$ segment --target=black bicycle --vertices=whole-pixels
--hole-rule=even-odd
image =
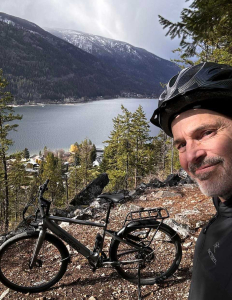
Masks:
[[[51,202],[43,198],[43,194],[47,190],[48,180],[39,188],[38,207],[36,215],[40,214],[41,222],[33,222],[35,229],[16,235],[5,242],[0,249],[0,279],[4,285],[14,290],[26,293],[28,292],[33,293],[44,291],[48,289],[60,280],[64,274],[70,261],[70,254],[62,240],[71,246],[81,254],[86,257],[94,270],[98,268],[110,265],[116,269],[120,276],[129,281],[139,285],[150,285],[161,282],[173,274],[177,269],[180,263],[182,255],[181,242],[180,238],[176,232],[170,227],[163,223],[164,219],[169,217],[168,209],[160,208],[129,212],[126,218],[123,228],[117,232],[107,229],[111,209],[114,203],[118,203],[124,198],[124,194],[103,194],[98,197],[103,198],[109,203],[106,216],[105,224],[49,215],[49,211]],[[102,234],[98,233],[96,237],[95,246],[92,251],[58,225],[57,221],[73,223],[84,225],[96,226],[102,228]],[[112,237],[108,257],[103,250],[104,238],[106,234]],[[56,235],[47,232],[49,230]],[[23,212],[26,212],[28,205]]]

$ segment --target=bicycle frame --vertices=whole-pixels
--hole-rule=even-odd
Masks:
[[[96,263],[99,257],[98,253],[92,251],[66,231],[59,226],[53,221],[59,221],[72,223],[84,225],[88,226],[93,226],[98,227],[104,229],[104,234],[106,234],[117,240],[130,246],[132,246],[136,249],[141,249],[141,246],[128,240],[124,239],[117,235],[117,231],[107,230],[107,223],[103,224],[95,222],[71,219],[70,218],[53,216],[45,216],[41,224],[39,224],[40,233],[34,252],[33,257],[31,261],[31,267],[33,267],[40,249],[43,243],[46,231],[48,229],[72,247],[79,253],[85,257],[92,262]],[[110,265],[120,264],[117,262],[115,262],[105,262],[105,264],[112,264]],[[108,216],[112,205],[110,204],[108,211]],[[140,259],[133,261],[135,262],[139,262],[142,260]]]
[[[105,224],[94,222],[79,220],[63,217],[49,215],[49,211],[51,202],[43,198],[42,196],[47,187],[48,179],[42,187],[41,185],[39,196],[39,209],[43,220],[39,226],[40,232],[33,254],[30,265],[31,269],[35,265],[37,257],[41,248],[46,234],[46,230],[48,229],[62,240],[64,241],[89,260],[95,267],[97,266],[99,257],[101,254],[105,237],[105,234],[109,235],[113,238],[123,243],[133,247],[138,250],[141,250],[145,247],[143,247],[137,243],[126,238],[121,238],[120,233],[126,228],[124,227],[117,233],[116,231],[108,230],[107,227],[109,220],[110,212],[113,204],[110,200],[106,216]],[[72,223],[90,226],[98,227],[103,229],[103,240],[101,244],[99,251],[92,251],[66,231],[56,224],[55,221],[59,221]],[[120,262],[107,261],[106,263],[102,262],[102,265],[107,264],[116,265],[123,264],[127,264],[128,262]],[[140,262],[142,259],[138,259],[129,262],[131,263]]]

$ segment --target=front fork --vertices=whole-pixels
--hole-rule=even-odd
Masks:
[[[33,253],[32,258],[29,265],[30,269],[32,269],[35,265],[37,261],[37,257],[44,241],[46,233],[46,230],[45,229],[41,229],[39,233],[39,236],[36,243]]]

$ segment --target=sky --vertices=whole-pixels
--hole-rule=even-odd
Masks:
[[[177,58],[177,54],[172,53],[173,50],[179,47],[179,39],[171,40],[169,36],[165,36],[166,32],[159,23],[158,18],[158,14],[173,22],[179,21],[180,14],[183,8],[187,8],[192,1],[180,0],[84,0],[0,0],[0,12],[2,12],[28,20],[42,27],[54,28],[71,29],[118,40],[126,42],[134,46],[143,48],[153,53],[162,58],[169,59]]]

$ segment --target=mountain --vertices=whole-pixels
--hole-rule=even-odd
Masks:
[[[124,72],[131,78],[140,85],[142,90],[144,86],[151,91],[155,91],[159,94],[162,89],[159,82],[166,83],[174,75],[179,72],[179,68],[173,63],[167,60],[161,58],[143,49],[131,45],[127,43],[103,37],[85,33],[79,31],[63,29],[56,29],[46,28],[46,30],[56,36],[61,38],[66,41],[91,54],[105,62],[113,68]]]
[[[0,66],[3,70],[4,77],[9,81],[9,89],[15,97],[15,101],[20,104],[30,101],[37,102],[53,102],[76,101],[87,99],[94,99],[98,97],[111,97],[140,94],[144,96],[157,97],[161,90],[159,82],[165,82],[174,74],[178,71],[177,67],[168,61],[156,59],[157,66],[149,66],[149,60],[144,60],[145,54],[155,56],[142,49],[136,48],[136,52],[138,54],[143,53],[143,57],[137,59],[128,52],[128,44],[120,42],[120,45],[125,45],[123,49],[119,47],[114,46],[114,51],[108,58],[106,54],[97,56],[94,52],[100,52],[100,44],[98,49],[92,53],[87,52],[43,29],[31,22],[4,13],[0,13]],[[123,66],[123,57],[128,66]],[[152,79],[148,78],[154,73]],[[104,52],[109,52],[107,47]],[[153,59],[150,63],[155,64]],[[131,46],[130,50],[136,47]]]

